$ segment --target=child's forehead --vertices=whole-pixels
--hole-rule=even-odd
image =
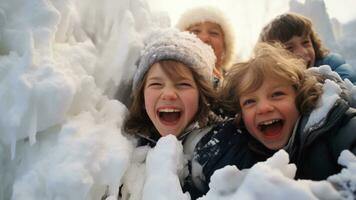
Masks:
[[[311,31],[304,27],[302,28],[294,28],[283,30],[281,32],[280,31],[278,36],[276,36],[278,40],[279,40],[284,43],[290,40],[294,37],[298,37],[307,38],[311,36]]]
[[[305,39],[306,38],[310,38],[310,33],[311,35],[310,31],[306,30],[302,31],[304,32],[298,33],[293,34],[291,38],[290,39],[293,37],[300,37]]]
[[[290,80],[289,80],[285,77],[275,74],[274,75],[272,72],[267,74],[263,74],[263,76],[259,76],[258,74],[254,73],[247,73],[244,77],[241,83],[240,88],[240,94],[238,95],[244,95],[246,94],[255,92],[260,89],[267,85],[271,87],[275,87],[282,86],[290,85]]]
[[[302,41],[306,40],[310,40],[311,38],[310,34],[305,34],[303,35],[294,35],[288,39],[289,40],[283,42],[283,44],[287,44],[295,42],[300,42],[302,39]]]
[[[298,35],[296,34],[293,36],[297,36],[303,38],[310,38],[311,34],[310,31],[305,30],[305,31]]]
[[[261,92],[265,93],[269,93],[274,91],[278,89],[284,89],[292,87],[292,85],[280,79],[279,80],[269,79],[270,80],[266,79],[268,80],[264,80],[262,85],[253,89],[249,90],[245,92],[240,95],[241,97],[253,95],[257,93],[261,93]]]
[[[185,64],[180,62],[175,61],[173,62],[166,62],[156,63],[163,72],[165,74],[171,79],[178,80],[176,79],[188,78],[193,77],[192,69]]]

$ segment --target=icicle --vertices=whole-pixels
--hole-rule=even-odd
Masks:
[[[32,145],[36,143],[36,138],[37,126],[38,112],[36,100],[37,100],[36,89],[37,88],[35,84],[34,87],[35,94],[32,100],[32,103],[29,114],[30,113],[32,113],[30,117],[29,118],[30,122],[29,123],[28,134],[30,145]]]
[[[14,133],[10,135],[13,137],[10,137],[11,139],[10,138],[11,142],[11,160],[14,160],[16,152],[16,134]]]

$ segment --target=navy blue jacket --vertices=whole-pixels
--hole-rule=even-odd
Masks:
[[[309,117],[308,115],[302,117],[298,123],[297,128],[293,142],[286,151],[289,153],[291,163],[295,163],[297,167],[296,178],[316,180],[322,180],[331,175],[338,173],[343,168],[336,162],[342,150],[347,149],[356,155],[356,136],[355,132],[356,126],[356,109],[350,107],[346,101],[339,99],[323,120],[315,124],[306,130],[304,129]],[[187,178],[189,178],[186,190],[190,192],[193,200],[209,191],[208,185],[211,177],[215,170],[222,168],[227,165],[234,165],[241,169],[249,168],[259,161],[264,161],[276,152],[268,149],[248,133],[243,127],[237,128],[232,121],[225,124],[219,125],[214,128],[200,140],[196,147],[191,164],[193,169],[202,169],[199,171],[192,171],[192,175]]]

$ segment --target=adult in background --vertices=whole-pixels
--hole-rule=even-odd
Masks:
[[[228,19],[225,15],[223,11],[215,7],[209,6],[202,6],[189,9],[182,14],[176,25],[176,27],[182,31],[188,31],[195,34],[198,37],[205,43],[209,45],[213,48],[216,58],[215,68],[213,72],[214,74],[214,82],[216,88],[223,79],[226,70],[227,70],[231,67],[234,56],[235,46],[235,35],[233,27]]]

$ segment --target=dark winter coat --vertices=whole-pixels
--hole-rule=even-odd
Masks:
[[[318,67],[322,65],[329,65],[333,71],[337,72],[340,76],[343,79],[347,78],[348,79],[354,84],[356,84],[356,67],[349,64],[345,62],[344,58],[340,55],[335,53],[329,53],[328,55],[321,59],[317,60],[316,59],[315,66]]]
[[[325,119],[315,124],[305,131],[304,128],[310,116],[302,116],[297,126],[295,137],[292,143],[286,151],[289,153],[291,162],[296,164],[297,168],[296,178],[319,180],[325,179],[331,175],[340,172],[341,166],[337,164],[337,160],[342,150],[348,149],[356,155],[356,110],[349,107],[345,100],[339,99],[327,115]],[[215,127],[199,141],[195,150],[191,165],[192,172],[189,178],[186,190],[190,192],[193,200],[204,194],[209,190],[208,184],[214,171],[228,165],[234,165],[241,169],[249,168],[259,161],[264,161],[273,155],[274,151],[268,149],[255,139],[244,129],[239,129],[231,122]]]
[[[347,149],[356,155],[356,109],[350,108],[344,100],[339,99],[335,104],[335,105],[329,112],[324,121],[315,125],[311,126],[308,130],[304,130],[306,124],[309,116],[303,117],[298,126],[296,138],[296,143],[294,144],[292,149],[288,150],[291,162],[296,164],[297,168],[296,178],[317,180],[321,180],[325,179],[329,176],[340,172],[342,166],[337,164],[337,160],[343,150]]]

